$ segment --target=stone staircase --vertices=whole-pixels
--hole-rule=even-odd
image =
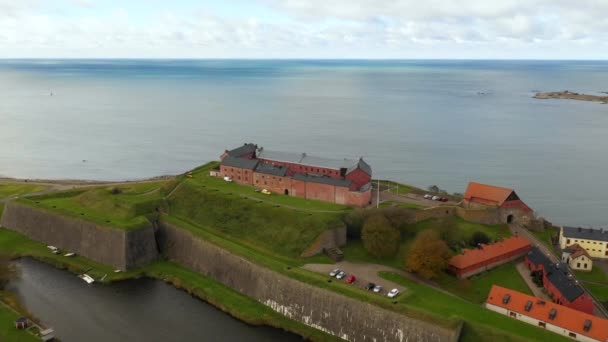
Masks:
[[[329,248],[325,248],[324,251],[326,255],[336,262],[342,261],[344,258],[343,252],[338,248],[336,247],[333,247]]]

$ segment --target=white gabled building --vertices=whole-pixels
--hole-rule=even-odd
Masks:
[[[561,227],[559,237],[559,243],[562,250],[572,245],[577,244],[586,250],[591,258],[599,258],[608,259],[608,230],[602,229],[585,228],[577,227]]]
[[[593,261],[587,251],[582,247],[578,244],[574,244],[565,248],[562,253],[562,262],[568,264],[572,270],[583,271],[591,271],[593,267]]]

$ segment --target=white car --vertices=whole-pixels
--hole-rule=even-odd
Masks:
[[[388,294],[387,293],[387,297],[392,298],[396,297],[399,293],[400,293],[398,289],[394,288],[395,289],[390,290]]]
[[[346,275],[347,274],[343,271],[339,271],[336,276],[337,279],[341,279],[345,277]]]
[[[433,196],[432,199],[433,201],[437,201],[442,197],[438,196]]]
[[[339,269],[335,269],[333,270],[329,273],[330,278],[331,277],[335,277],[340,271]]]
[[[224,179],[223,177],[224,181],[228,182],[232,182],[232,179],[229,177],[224,177]]]
[[[378,285],[377,285],[373,288],[373,292],[376,293],[380,293],[382,290],[383,289],[382,286]]]
[[[429,194],[425,194],[423,197],[425,198],[423,199],[431,199],[432,197],[433,196]]]

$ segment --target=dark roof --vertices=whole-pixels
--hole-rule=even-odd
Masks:
[[[363,171],[369,175],[371,176],[372,174],[372,170],[370,165],[363,160],[363,158],[360,158],[358,163],[358,167]]]
[[[538,247],[534,247],[528,252],[527,257],[533,264],[539,266],[537,265],[541,264],[547,269],[552,263],[549,259],[544,253],[540,251]]]
[[[585,228],[577,227],[563,227],[563,235],[569,238],[582,239],[608,242],[608,230],[604,229]]]
[[[275,176],[279,176],[284,177],[289,169],[286,167],[280,166],[276,166],[269,164],[261,162],[256,166],[255,172],[272,175]]]
[[[247,143],[242,146],[239,147],[232,150],[227,151],[227,155],[234,157],[240,157],[255,152],[257,148],[257,145],[252,143]]]
[[[343,187],[349,187],[351,183],[351,180],[337,179],[321,176],[314,176],[297,173],[292,178],[300,181],[316,183],[325,184]]]
[[[548,279],[559,291],[569,302],[573,302],[577,298],[584,294],[584,290],[577,284],[573,278],[568,277],[568,268],[563,264],[552,264],[549,268],[545,270]]]
[[[371,166],[368,164],[361,158],[357,160],[344,158],[345,159],[335,159],[308,155],[305,153],[299,153],[287,152],[268,150],[260,147],[257,152],[257,158],[262,159],[295,164],[299,164],[314,167],[324,168],[336,170],[347,169],[347,174],[358,168],[360,168],[369,175],[371,176],[372,174]]]
[[[568,277],[568,268],[563,264],[555,264],[551,262],[547,256],[536,247],[534,247],[528,254],[527,256],[530,261],[536,265],[542,264],[548,280],[549,280],[567,300],[571,302],[583,294],[584,290],[577,284],[573,278]]]
[[[258,161],[254,159],[241,158],[233,157],[229,155],[225,157],[223,161],[222,160],[221,165],[239,168],[253,170],[256,166],[258,163]]]

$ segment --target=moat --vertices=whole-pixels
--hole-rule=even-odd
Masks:
[[[21,301],[42,323],[55,329],[57,336],[64,342],[90,341],[88,342],[116,341],[266,341],[270,340],[291,341],[302,340],[298,337],[270,327],[253,327],[239,321],[203,302],[193,298],[186,293],[157,280],[146,279],[132,280],[106,285],[97,284],[87,285],[72,274],[31,259],[25,258],[16,262],[21,272],[21,278],[11,284],[11,289],[15,291]]]

